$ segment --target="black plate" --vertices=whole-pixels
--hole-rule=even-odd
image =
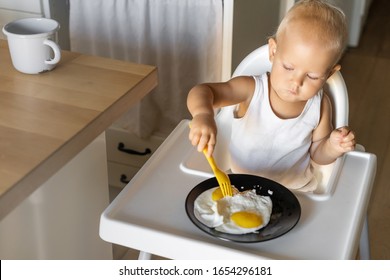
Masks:
[[[186,199],[185,206],[187,214],[191,221],[199,228],[205,232],[213,236],[223,240],[246,243],[260,242],[276,238],[290,231],[299,221],[301,213],[301,208],[299,202],[293,193],[285,187],[272,180],[258,176],[242,174],[229,174],[230,182],[240,191],[256,188],[257,195],[270,196],[273,203],[272,213],[269,224],[255,233],[239,234],[231,234],[220,232],[201,223],[194,215],[194,201],[201,193],[211,188],[219,186],[215,177],[205,180],[193,188],[188,195]]]

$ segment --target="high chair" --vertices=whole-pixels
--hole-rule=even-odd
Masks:
[[[153,254],[173,259],[351,259],[355,258],[360,243],[360,259],[369,259],[369,247],[366,214],[376,170],[376,156],[364,151],[364,147],[358,145],[357,150],[347,153],[332,164],[325,166],[316,166],[315,174],[320,182],[316,191],[312,193],[304,193],[294,192],[298,199],[302,209],[301,217],[297,225],[288,233],[275,239],[257,243],[246,244],[223,241],[211,236],[199,230],[187,217],[184,206],[187,195],[198,183],[213,176],[205,158],[188,141],[188,120],[183,120],[175,129],[119,195],[101,215],[100,235],[104,240],[139,250],[141,259],[149,258]],[[347,90],[341,74],[337,72],[328,79],[326,87],[333,104],[334,126],[340,127],[348,124],[348,99]],[[226,152],[230,134],[233,106],[221,109],[216,116],[218,131],[217,143],[214,155],[219,167],[229,171],[229,159]],[[251,53],[238,66],[233,75],[257,75],[270,70],[271,66],[268,56],[268,46],[264,45]]]

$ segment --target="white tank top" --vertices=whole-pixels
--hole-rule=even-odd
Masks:
[[[291,189],[301,189],[305,191],[311,191],[316,188],[317,183],[313,175],[309,151],[312,141],[312,132],[318,125],[320,118],[320,114],[322,94],[322,90],[312,98],[308,100],[302,112],[298,117],[290,119],[282,119],[275,115],[270,105],[268,89],[268,78],[266,73],[260,76],[254,76],[255,82],[255,90],[252,99],[245,115],[241,118],[233,118],[230,147],[231,165],[232,172],[237,173],[253,174],[271,179]]]

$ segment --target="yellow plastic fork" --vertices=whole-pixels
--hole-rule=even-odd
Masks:
[[[207,148],[203,149],[203,153],[205,156],[208,162],[211,167],[216,178],[220,188],[223,196],[232,196],[232,189],[230,179],[227,174],[218,168],[214,159],[213,156],[209,156],[207,152]],[[189,127],[191,128],[191,123],[189,123]]]
[[[230,179],[227,174],[218,168],[214,159],[213,156],[209,156],[207,153],[207,148],[203,150],[203,152],[208,162],[212,169],[217,180],[223,196],[225,197],[228,196],[232,196],[232,189]]]

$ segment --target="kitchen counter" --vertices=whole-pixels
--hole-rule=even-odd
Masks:
[[[12,65],[7,42],[0,39],[0,259],[113,259],[111,244],[103,241],[98,235],[99,217],[109,202],[105,130],[134,104],[138,102],[157,85],[157,67],[63,51],[61,61],[54,70],[39,75],[29,75],[17,72]]]
[[[0,40],[0,184],[0,219],[5,216],[44,182],[106,129],[127,110],[157,85],[157,71],[155,67],[137,64],[63,51],[61,61],[53,71],[37,75],[28,75],[17,72],[12,65],[6,40]]]

